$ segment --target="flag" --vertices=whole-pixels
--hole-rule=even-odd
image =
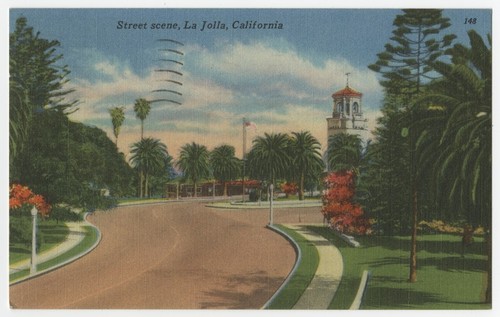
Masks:
[[[248,121],[245,119],[244,118],[243,124],[245,128],[251,128],[255,130],[257,129],[257,127],[255,123],[250,121]]]

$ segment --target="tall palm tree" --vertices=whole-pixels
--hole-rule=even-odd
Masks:
[[[190,144],[188,143],[181,147],[180,157],[177,165],[182,171],[185,175],[185,177],[192,181],[194,186],[194,197],[198,196],[197,195],[197,184],[200,180],[209,176],[209,153],[207,149],[204,145],[200,145],[194,142]]]
[[[362,144],[359,136],[345,133],[341,133],[329,137],[327,153],[327,161],[330,169],[334,171],[347,170],[352,170],[358,174],[357,170],[360,164],[362,155]]]
[[[277,178],[286,178],[290,172],[291,165],[290,146],[290,137],[286,134],[281,133],[273,134],[264,133],[264,137],[260,136],[254,139],[252,148],[247,157],[250,175],[257,178],[268,181],[275,185]]]
[[[110,109],[109,110],[109,114],[110,114],[113,127],[113,131],[115,138],[115,144],[117,145],[119,133],[120,133],[120,129],[125,119],[124,109],[126,109],[123,107],[114,107]]]
[[[228,145],[222,145],[215,148],[210,154],[210,164],[212,168],[214,177],[219,180],[223,183],[224,189],[223,195],[227,197],[227,181],[235,179],[237,175],[239,175],[241,167],[241,161],[235,157],[235,147]]]
[[[130,164],[144,176],[144,186],[142,180],[140,183],[140,197],[148,196],[148,181],[151,174],[164,170],[166,171],[165,167],[171,159],[168,154],[166,145],[158,139],[150,138],[144,138],[135,143],[131,147],[131,151]]]
[[[141,98],[135,101],[134,106],[134,112],[136,113],[136,117],[141,120],[141,140],[143,137],[144,125],[144,121],[147,117],[149,114],[151,107],[151,103],[145,99]]]
[[[440,148],[434,155],[434,173],[437,184],[436,188],[443,188],[437,195],[446,197],[451,208],[462,213],[471,224],[485,226],[487,230],[491,230],[492,207],[492,69],[491,37],[488,36],[489,48],[474,30],[468,32],[471,48],[457,44],[450,51],[452,58],[452,65],[441,62],[435,63],[435,69],[444,76],[430,85],[428,93],[418,102],[429,109],[440,112],[435,117],[443,123],[440,128],[436,128],[436,123],[419,123],[425,127],[419,139],[425,140],[427,135],[438,134],[439,138],[435,138],[434,148]],[[491,302],[491,238],[488,242],[489,266],[488,271],[489,276],[486,294],[486,302]],[[418,149],[424,158],[430,147],[423,142]]]
[[[304,200],[304,183],[305,179],[308,174],[320,174],[324,167],[320,152],[321,146],[318,140],[307,131],[303,131],[299,132],[292,132],[293,137],[290,144],[293,164],[299,175],[299,200]]]

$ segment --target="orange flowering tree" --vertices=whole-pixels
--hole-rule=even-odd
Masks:
[[[322,212],[324,216],[328,220],[331,227],[343,233],[362,234],[366,234],[370,227],[369,221],[365,216],[363,211],[359,204],[354,203],[353,199],[355,191],[354,173],[350,171],[341,171],[328,174],[324,181],[326,189],[323,194],[322,199],[323,203]]]
[[[42,217],[48,217],[51,209],[51,205],[46,202],[43,196],[33,193],[32,190],[25,186],[18,184],[11,184],[9,191],[9,208],[12,213],[16,211],[21,211],[28,206],[35,206]]]

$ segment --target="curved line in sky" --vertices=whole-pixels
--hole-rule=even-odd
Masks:
[[[159,51],[163,51],[170,52],[180,55],[184,55],[184,53],[177,50],[169,49],[158,49]]]
[[[184,65],[183,63],[172,59],[160,59],[157,61],[172,62],[180,65]]]
[[[159,39],[156,41],[165,42],[169,42],[174,43],[179,45],[184,46],[184,44],[178,41],[170,39]]]
[[[176,94],[182,96],[182,93],[177,92],[177,91],[166,89],[155,89],[157,90],[152,90],[152,92],[168,92]]]
[[[171,82],[181,86],[183,85],[181,82],[167,79],[165,80],[156,80],[158,81],[162,81]]]
[[[176,101],[169,99],[153,99],[155,100],[150,100],[150,103],[161,102],[170,102],[178,105],[182,105],[182,104]]]
[[[155,69],[155,72],[167,72],[172,73],[182,76],[184,75],[180,72],[168,69]]]

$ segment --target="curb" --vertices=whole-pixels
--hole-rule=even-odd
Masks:
[[[285,232],[278,228],[272,225],[267,225],[266,227],[276,232],[286,238],[294,248],[296,252],[296,260],[294,266],[284,281],[278,289],[273,295],[260,309],[268,309],[271,304],[274,300],[277,297],[290,281],[295,274],[302,260],[302,253],[296,241],[289,235]]]
[[[81,253],[76,255],[73,257],[63,262],[51,267],[28,276],[21,278],[9,283],[9,287],[32,279],[48,273],[71,263],[88,254],[98,246],[102,239],[102,235],[100,231],[96,226],[89,222],[86,219],[89,214],[87,211],[84,216],[84,220],[87,224],[95,229],[97,233],[97,238],[93,245],[89,248]]]
[[[358,290],[354,300],[349,309],[350,310],[359,310],[362,302],[362,300],[366,291],[369,279],[371,275],[370,271],[364,270],[362,276]]]
[[[246,205],[240,204],[235,204],[229,203],[224,205],[220,204],[219,205],[215,204],[210,204],[204,205],[209,208],[220,209],[242,210],[255,209],[269,209],[269,201],[264,204],[260,205],[255,205],[250,204]],[[285,208],[311,208],[320,207],[320,204],[273,204],[274,208],[278,209]]]

